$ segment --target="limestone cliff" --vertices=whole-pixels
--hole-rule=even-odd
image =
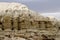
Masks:
[[[5,39],[4,40],[6,40],[6,37],[9,37],[10,39],[14,40],[14,39],[12,39],[12,38],[19,37],[15,40],[20,39],[20,40],[23,39],[24,40],[26,39],[26,40],[29,40],[30,39],[30,40],[43,40],[43,38],[41,38],[41,36],[44,37],[44,35],[57,35],[58,32],[59,32],[58,30],[59,30],[59,27],[57,23],[59,22],[57,20],[52,20],[52,19],[50,19],[49,17],[45,17],[34,11],[31,10],[27,6],[20,3],[0,3],[0,40],[2,36],[3,36],[3,39],[5,37]],[[41,34],[44,34],[44,35]],[[3,35],[1,36],[1,35]],[[32,37],[34,37],[32,38]],[[11,38],[10,37],[11,37]],[[30,38],[31,37],[31,38]],[[53,38],[53,37],[52,37]],[[48,39],[48,38],[47,39]]]

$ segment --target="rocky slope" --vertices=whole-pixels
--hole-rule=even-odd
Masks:
[[[52,21],[52,18],[46,17],[43,16],[36,12],[31,10],[25,5],[18,3],[0,3],[0,40],[59,40],[60,36],[59,31],[60,33],[59,29],[60,31],[60,26],[58,21],[54,19]]]

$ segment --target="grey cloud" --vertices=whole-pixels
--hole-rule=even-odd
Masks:
[[[53,1],[50,1],[46,2],[43,3],[41,2],[42,3],[38,2],[32,2],[34,3],[30,2],[30,5],[34,6],[32,8],[31,6],[29,7],[37,11],[44,12],[55,12],[60,11],[60,2],[59,1],[55,2]]]
[[[53,16],[58,19],[60,19],[60,13],[56,12],[58,13],[44,13],[40,15],[47,16]]]

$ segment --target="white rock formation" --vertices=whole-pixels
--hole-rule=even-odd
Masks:
[[[35,12],[29,9],[28,8],[27,6],[19,3],[0,3],[0,8],[1,10],[0,10],[0,15],[1,17],[0,20],[1,20],[1,23],[4,27],[1,27],[2,29],[18,29],[19,26],[19,30],[20,28],[36,28],[36,27],[39,27],[40,24],[38,24],[38,21],[46,21],[46,18],[44,18],[44,17],[38,14],[37,14],[37,12]],[[44,22],[42,22],[43,24]],[[45,27],[44,25],[43,27]],[[48,20],[47,21],[48,21]],[[9,26],[8,26],[9,25]],[[41,25],[42,26],[42,25]]]
[[[12,38],[12,40],[24,40],[27,39],[27,40],[30,39],[30,40],[42,40],[41,35],[45,36],[43,34],[45,34],[45,35],[53,35],[56,34],[57,31],[58,30],[58,27],[57,27],[58,25],[57,25],[57,20],[55,20],[54,18],[50,18],[50,17],[45,17],[36,12],[29,9],[27,6],[20,3],[4,3],[2,2],[0,3],[0,39],[2,40],[3,38],[6,37],[5,40],[7,40],[8,37],[8,40]],[[4,37],[2,37],[2,39],[1,39],[1,35],[4,35]],[[41,33],[40,31],[42,31]],[[17,39],[16,39],[17,36]],[[19,37],[21,37],[19,38]],[[33,37],[31,38],[31,37]],[[43,37],[43,38],[45,38]],[[53,19],[53,20],[52,19]],[[52,21],[51,20],[52,20]],[[45,30],[45,31],[44,31]],[[50,33],[50,34],[49,34]]]

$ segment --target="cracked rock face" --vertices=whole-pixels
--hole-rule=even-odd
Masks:
[[[60,31],[59,30],[60,30],[60,26],[58,21],[54,19],[54,20],[52,20],[49,17],[45,17],[37,13],[38,13],[31,10],[27,6],[19,3],[0,3],[0,40],[59,40],[60,37],[60,34],[59,33]],[[55,21],[54,20],[55,20]]]

